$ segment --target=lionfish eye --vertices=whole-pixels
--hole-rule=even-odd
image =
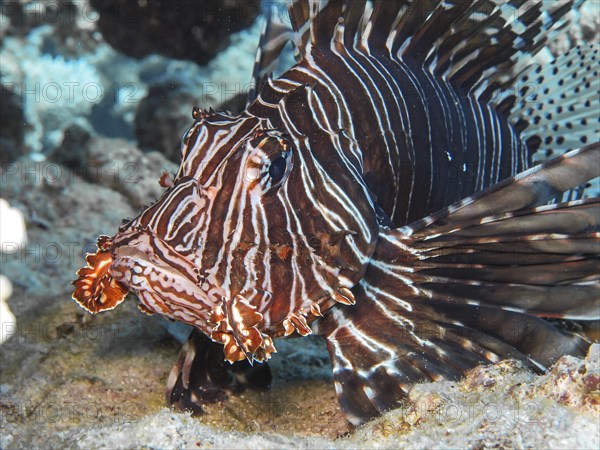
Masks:
[[[273,193],[283,184],[291,172],[293,164],[293,151],[292,146],[286,135],[276,130],[257,130],[254,135],[246,144],[246,148],[249,152],[245,170],[246,169],[249,176],[249,180],[254,180],[253,186],[259,186],[258,189],[263,193]]]
[[[283,153],[275,157],[275,158],[271,163],[269,169],[269,175],[274,183],[276,183],[282,179],[285,174],[286,169],[287,165],[287,159]]]

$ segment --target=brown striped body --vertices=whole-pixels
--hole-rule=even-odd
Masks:
[[[543,121],[525,123],[523,105],[510,89],[515,80],[505,73],[518,67],[519,59],[536,51],[554,32],[571,5],[542,12],[539,4],[516,20],[510,13],[519,1],[497,0],[468,1],[378,2],[370,16],[362,2],[331,1],[325,5],[299,0],[290,9],[301,60],[277,79],[266,78],[245,111],[238,116],[194,109],[194,123],[183,138],[181,167],[172,181],[161,178],[166,191],[156,203],[122,226],[113,238],[102,237],[76,283],[75,300],[92,312],[115,308],[129,290],[138,296],[142,309],[192,325],[196,330],[170,377],[168,402],[199,409],[206,386],[220,383],[200,361],[212,360],[212,345],[222,345],[226,361],[266,361],[275,350],[274,337],[315,333],[327,338],[340,403],[352,423],[358,424],[396,405],[405,396],[407,384],[427,379],[454,378],[478,364],[513,356],[543,370],[561,353],[581,354],[587,346],[585,339],[560,332],[539,317],[594,318],[593,301],[598,291],[599,209],[597,200],[540,206],[598,175],[598,145],[593,145],[565,157],[524,178],[511,178],[527,167],[545,132]],[[508,337],[497,331],[502,320],[524,329],[530,322],[542,340],[532,344],[518,332]],[[564,57],[568,64],[579,60],[584,76],[590,76],[596,51]],[[588,139],[589,126],[581,125],[570,139]],[[529,258],[516,261],[511,249]],[[594,115],[589,105],[579,114]],[[573,296],[573,302],[560,302],[564,296]]]

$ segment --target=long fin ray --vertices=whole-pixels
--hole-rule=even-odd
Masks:
[[[358,425],[399,404],[406,396],[411,383],[441,379],[456,379],[479,364],[497,362],[506,358],[517,359],[533,370],[544,371],[563,354],[582,356],[587,350],[590,342],[582,336],[562,330],[543,318],[600,319],[600,269],[600,201],[596,199],[544,206],[539,205],[600,174],[600,146],[596,144],[570,153],[491,188],[432,216],[400,229],[381,228],[378,246],[364,277],[352,290],[357,304],[329,311],[314,323],[313,330],[326,338],[334,369],[334,381],[341,406],[352,423]]]
[[[600,199],[596,198],[559,204],[536,206],[583,182],[600,175],[600,145],[594,144],[583,149],[574,151],[529,171],[524,175],[509,179],[418,223],[384,233],[379,250],[382,260],[391,260],[401,247],[407,259],[391,270],[411,271],[410,284],[434,296],[441,296],[451,303],[459,302],[518,309],[525,313],[543,316],[579,319],[594,319],[600,316],[598,301],[600,290]]]
[[[516,78],[511,74],[516,70],[523,70],[522,62],[539,51],[553,36],[569,24],[583,0],[564,0],[548,6],[540,0],[529,1],[521,0],[420,0],[374,1],[373,12],[365,7],[365,1],[331,0],[327,2],[315,0],[296,0],[289,5],[289,12],[301,56],[306,54],[309,46],[330,47],[336,28],[340,23],[344,23],[344,43],[348,48],[363,40],[371,51],[386,50],[394,57],[406,62],[429,68],[431,72],[442,73],[447,80],[456,86],[473,88],[485,80],[488,89],[483,88],[488,99],[495,92],[512,88]]]
[[[403,233],[417,237],[422,233],[426,234],[429,238],[455,229],[461,229],[473,224],[481,223],[486,217],[528,209],[543,205],[549,201],[560,196],[564,192],[581,185],[590,180],[599,176],[600,158],[600,143],[596,143],[580,149],[571,151],[544,164],[528,170],[514,177],[509,178],[487,189],[427,217],[402,228]]]
[[[499,361],[504,358],[516,358],[533,370],[545,370],[561,353],[582,355],[589,344],[578,336],[572,336],[558,330],[551,324],[538,318],[511,311],[468,305],[445,305],[437,299],[413,298],[407,297],[405,301],[413,304],[412,312],[403,308],[398,301],[374,293],[366,280],[353,290],[358,299],[356,305],[326,316],[313,326],[315,331],[326,338],[334,370],[334,381],[340,405],[351,423],[357,426],[390,409],[398,406],[408,393],[411,384],[442,379],[452,380],[460,378],[465,372],[481,364]]]
[[[264,8],[265,24],[262,30],[256,55],[253,70],[251,88],[248,95],[247,104],[249,104],[256,99],[258,91],[268,75],[274,72],[278,65],[282,56],[285,46],[290,42],[296,45],[296,35],[288,23],[287,24],[278,13],[278,8],[274,5],[266,5]],[[296,59],[300,56],[296,54]]]
[[[310,37],[311,15],[311,4],[310,0],[294,0],[288,7],[288,12],[290,19],[292,28],[295,34],[295,42],[301,55],[306,54],[306,47]]]

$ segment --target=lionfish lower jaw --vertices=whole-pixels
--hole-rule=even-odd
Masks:
[[[91,313],[95,313],[113,309],[121,303],[125,298],[129,290],[125,285],[114,279],[110,273],[110,268],[113,262],[113,257],[110,251],[112,244],[112,238],[107,236],[102,235],[98,237],[97,243],[98,251],[95,253],[87,253],[86,258],[87,266],[77,271],[78,279],[72,283],[75,287],[72,297],[81,307]]]
[[[256,307],[248,302],[243,296],[238,294],[231,299],[223,298],[222,303],[214,308],[210,321],[214,326],[210,335],[213,341],[224,344],[225,359],[231,363],[245,359],[251,363],[255,361],[262,362],[268,360],[276,351],[271,337],[261,332],[259,328],[263,323],[263,315],[256,311]]]

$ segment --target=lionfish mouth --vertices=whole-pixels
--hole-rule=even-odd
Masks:
[[[167,243],[148,232],[139,230],[118,234],[114,237],[100,236],[97,243],[98,252],[86,255],[87,266],[77,271],[78,279],[73,282],[75,288],[72,298],[91,314],[113,309],[121,303],[130,291],[135,293],[140,300],[139,309],[148,314],[158,313],[198,328],[216,342],[223,344],[226,361],[234,362],[245,359],[265,362],[276,350],[270,336],[262,332],[264,325],[263,315],[246,298],[238,294],[229,299],[199,284],[198,270],[181,257],[176,266],[167,262],[178,255]],[[164,255],[166,259],[158,258],[157,254]]]
[[[140,299],[142,311],[150,314],[159,313],[204,329],[216,303],[198,286],[198,270],[180,256],[170,245],[146,230],[135,229],[119,233],[113,237],[101,236],[98,241],[98,253],[86,255],[88,266],[77,272],[79,278],[74,282],[75,290],[73,297],[81,306],[93,313],[112,309],[122,302],[129,291],[135,292]],[[168,261],[179,261],[176,265]]]
[[[91,313],[95,313],[113,309],[121,303],[125,298],[129,290],[124,284],[116,280],[110,272],[111,267],[114,261],[113,257],[110,251],[112,244],[112,238],[108,236],[102,235],[98,237],[97,243],[98,251],[95,253],[91,253],[86,256],[87,266],[77,271],[78,279],[72,283],[75,287],[72,297],[81,307]]]

